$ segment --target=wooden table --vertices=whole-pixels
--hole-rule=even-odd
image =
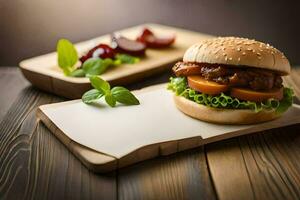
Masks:
[[[61,101],[65,99],[45,93],[34,88],[23,78],[17,68],[11,67],[0,67],[0,199],[153,199],[300,199],[300,125],[295,125],[222,141],[184,152],[143,162],[108,174],[95,174],[87,170],[49,131],[36,117],[36,109],[39,105]],[[135,89],[153,84],[167,81],[170,74],[166,73],[127,87]],[[293,85],[298,97],[300,93],[300,70],[294,70],[291,77],[286,79],[287,84]]]

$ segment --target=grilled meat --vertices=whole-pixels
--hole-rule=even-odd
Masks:
[[[213,64],[201,63],[200,64],[192,63],[178,62],[173,68],[174,73],[178,76],[182,76],[199,75],[204,77],[205,79],[214,81],[221,84],[227,84],[231,86],[242,87],[250,88],[254,90],[269,90],[273,88],[278,88],[282,87],[282,80],[281,76],[271,71],[262,69],[254,68],[240,68],[217,64]]]

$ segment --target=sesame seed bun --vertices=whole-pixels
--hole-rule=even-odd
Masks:
[[[183,59],[184,62],[210,63],[213,64],[228,64],[232,66],[243,67],[250,67],[266,69],[272,70],[277,72],[282,75],[288,75],[290,72],[290,65],[288,60],[282,52],[268,44],[244,38],[232,37],[220,37],[204,40],[191,46],[185,53]]]
[[[280,114],[277,114],[274,109],[270,110],[263,110],[259,112],[255,112],[249,109],[227,109],[213,108],[199,104],[185,98],[186,97],[178,96],[174,95],[174,101],[178,109],[184,113],[189,116],[203,121],[215,123],[220,124],[254,124],[269,121],[280,117]]]

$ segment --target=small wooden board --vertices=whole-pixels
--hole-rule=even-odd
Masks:
[[[153,74],[161,72],[170,69],[175,62],[181,59],[186,49],[197,41],[208,38],[213,36],[200,33],[194,32],[172,27],[155,24],[145,24],[119,31],[118,32],[122,35],[134,39],[138,36],[144,27],[148,27],[156,33],[163,34],[176,33],[176,41],[172,47],[164,49],[146,49],[146,57],[141,59],[140,63],[126,65],[122,65],[118,67],[111,68],[101,75],[102,78],[108,81],[113,85],[117,84],[122,85],[130,83],[134,81],[142,79]],[[65,76],[57,65],[57,56],[56,52],[55,52],[25,60],[20,63],[20,68],[24,75],[32,84],[41,89],[58,95],[72,99],[80,98],[84,92],[91,88],[90,86],[88,78],[78,78]],[[80,55],[100,43],[110,44],[110,35],[105,35],[100,37],[76,44],[76,48]]]
[[[165,89],[166,85],[154,86],[134,92],[142,104],[135,106],[125,106],[119,105],[115,108],[111,108],[107,106],[102,102],[97,106],[86,105],[79,100],[75,100],[66,102],[46,105],[39,107],[37,115],[44,123],[67,147],[74,154],[90,169],[96,172],[106,172],[148,159],[163,155],[168,155],[177,152],[197,147],[201,145],[233,137],[283,126],[300,123],[300,105],[294,105],[280,118],[273,121],[254,125],[219,125],[203,122],[189,117],[177,110],[173,102],[172,93]]]

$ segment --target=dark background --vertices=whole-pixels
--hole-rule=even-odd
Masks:
[[[203,1],[192,0],[89,0],[0,0],[0,66],[9,65],[16,66],[20,60],[30,57],[54,51],[58,39],[64,37],[76,42],[92,38],[112,31],[147,22],[153,22],[180,27],[210,34],[223,36],[230,35],[248,37],[270,43],[284,52],[290,60],[292,64],[300,64],[300,56],[298,56],[300,40],[300,33],[299,29],[300,15],[299,16],[300,5],[299,1],[275,1],[267,0],[263,1],[257,0],[246,1],[230,0],[220,0],[216,1],[202,0]]]

